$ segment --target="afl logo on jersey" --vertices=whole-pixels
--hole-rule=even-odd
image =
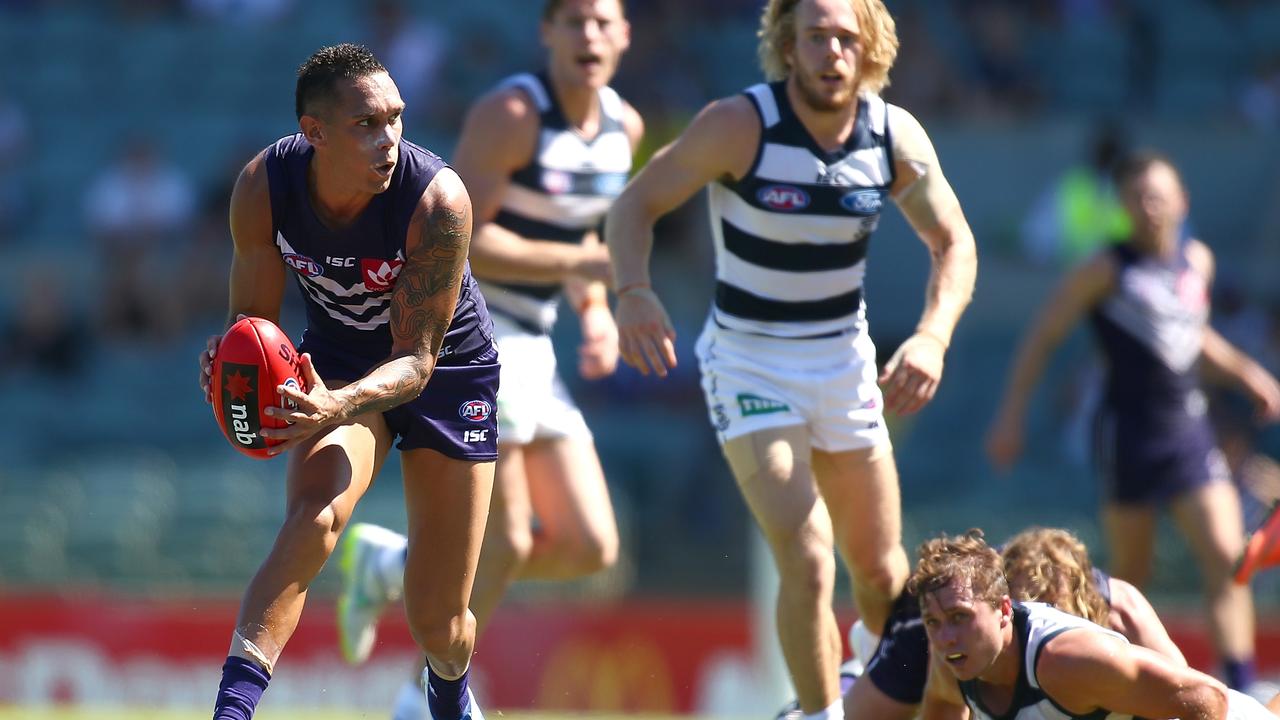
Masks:
[[[492,412],[492,407],[486,400],[472,400],[464,403],[460,406],[459,413],[462,418],[472,422],[482,422],[488,419]]]
[[[285,253],[282,257],[286,264],[300,274],[306,277],[316,277],[323,274],[323,267],[314,260],[306,256],[294,253]]]
[[[559,170],[545,169],[542,174],[542,184],[545,190],[550,194],[564,194],[571,191],[573,184],[573,178],[569,173]]]
[[[786,212],[802,210],[810,204],[809,196],[804,190],[790,185],[770,185],[760,189],[757,193],[757,198],[759,202],[774,210]]]
[[[840,200],[840,205],[850,212],[857,215],[872,215],[880,212],[883,205],[883,198],[882,191],[878,189],[865,189],[851,192],[843,196]]]

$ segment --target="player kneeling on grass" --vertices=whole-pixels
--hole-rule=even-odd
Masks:
[[[986,544],[980,531],[972,530],[964,536],[935,538],[920,546],[918,563],[907,589],[918,597],[931,654],[930,680],[921,715],[926,719],[971,717],[976,719],[1063,720],[1074,718],[1131,718],[1198,720],[1272,720],[1276,717],[1252,698],[1231,690],[1215,679],[1150,650],[1130,644],[1121,634],[1040,603],[1012,602],[999,553]]]

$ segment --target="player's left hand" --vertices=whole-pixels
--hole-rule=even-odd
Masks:
[[[618,338],[618,331],[608,306],[603,304],[587,306],[581,313],[581,325],[583,340],[579,348],[579,362],[578,367],[581,378],[588,380],[597,380],[611,375],[616,369],[619,357]]]
[[[345,421],[344,406],[327,387],[315,369],[309,353],[300,355],[300,368],[309,390],[304,393],[297,387],[282,385],[277,386],[277,392],[286,400],[292,401],[297,409],[291,410],[281,407],[268,407],[265,412],[271,417],[285,420],[292,424],[284,428],[263,428],[260,433],[264,438],[286,441],[269,447],[269,454],[273,456],[281,454],[295,447],[318,431],[327,426]]]
[[[885,409],[903,415],[915,413],[933,398],[942,375],[946,348],[940,340],[931,335],[918,332],[904,341],[886,365],[879,379],[885,398]]]

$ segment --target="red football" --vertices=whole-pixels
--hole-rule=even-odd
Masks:
[[[268,447],[279,443],[261,437],[260,429],[264,427],[286,427],[285,421],[263,414],[267,407],[283,405],[284,400],[275,388],[280,385],[294,384],[306,391],[299,367],[299,356],[293,344],[285,333],[271,321],[256,317],[247,317],[238,321],[227,330],[219,344],[212,368],[212,388],[214,413],[220,427],[232,446],[249,456],[260,459],[268,458]]]

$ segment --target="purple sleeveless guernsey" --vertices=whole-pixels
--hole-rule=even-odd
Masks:
[[[1140,254],[1124,243],[1111,249],[1117,268],[1116,289],[1091,315],[1093,329],[1107,363],[1106,383],[1096,429],[1095,455],[1109,482],[1113,499],[1123,502],[1162,502],[1220,476],[1225,470],[1207,416],[1206,400],[1199,386],[1198,367],[1209,310],[1207,282],[1186,259],[1187,242],[1182,242],[1170,260]]]
[[[424,191],[446,163],[432,152],[403,139],[388,190],[374,196],[365,210],[350,225],[334,230],[323,223],[313,208],[308,187],[308,168],[315,151],[300,133],[282,138],[266,149],[264,159],[269,181],[273,239],[304,297],[308,324],[299,350],[310,353],[322,379],[354,381],[390,356],[392,341],[389,325],[391,296],[405,257],[405,242],[410,220]],[[496,419],[497,359],[491,319],[468,266],[464,270],[457,304],[428,387],[418,399],[385,413],[392,430],[402,437],[400,449],[432,448],[452,457],[490,460],[496,451]]]

